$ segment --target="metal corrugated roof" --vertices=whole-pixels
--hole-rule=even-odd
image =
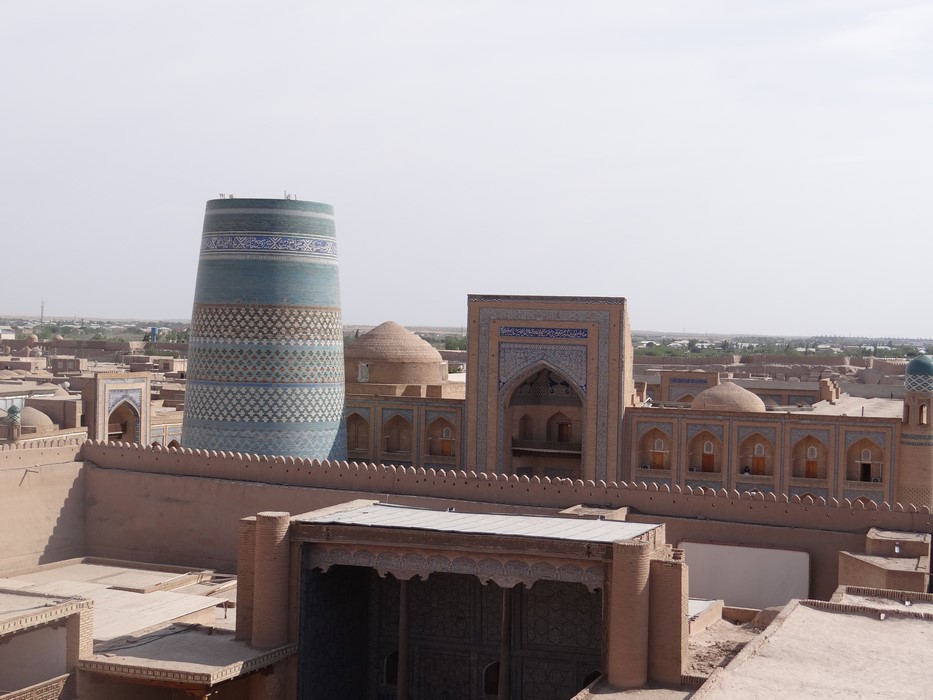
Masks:
[[[609,543],[618,540],[634,539],[658,527],[656,524],[643,524],[618,521],[475,513],[463,513],[451,511],[438,511],[379,503],[339,512],[331,512],[316,516],[297,518],[299,522],[321,524],[334,524],[409,529],[456,533],[527,537],[586,542]]]

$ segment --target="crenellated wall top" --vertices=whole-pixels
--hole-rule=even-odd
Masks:
[[[82,436],[69,436],[67,437],[52,437],[25,441],[0,444],[0,453],[17,451],[22,450],[33,450],[74,446],[79,448],[87,439]]]
[[[631,507],[646,514],[676,517],[703,517],[716,520],[849,531],[881,526],[896,529],[933,532],[933,519],[930,507],[907,504],[778,494],[637,482],[620,482],[523,476],[350,462],[334,462],[288,457],[263,456],[196,449],[87,441],[81,446],[81,458],[100,467],[168,475],[222,479],[339,490],[367,494],[394,494],[540,507],[565,508],[582,503],[610,508]]]

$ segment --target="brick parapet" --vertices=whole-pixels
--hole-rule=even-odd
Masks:
[[[71,674],[66,674],[8,693],[0,694],[0,700],[60,700],[66,697],[66,686],[71,678]]]
[[[902,601],[933,603],[933,593],[913,592],[880,588],[857,586],[841,586],[830,602],[839,602],[842,596],[846,594],[880,598],[895,598]]]
[[[72,461],[79,457],[81,447],[86,440],[86,435],[44,438],[22,442],[0,444],[0,469],[50,463],[55,460],[64,461]]]
[[[181,448],[87,441],[81,447],[81,457],[99,467],[173,476],[185,476],[385,494],[407,495],[528,506],[565,508],[581,503],[600,504],[611,508],[629,507],[658,516],[689,517],[763,525],[808,527],[841,532],[863,532],[874,526],[900,531],[933,532],[933,519],[929,506],[919,506],[830,499],[732,491],[723,489],[670,486],[652,483],[588,481],[415,468],[262,456]]]

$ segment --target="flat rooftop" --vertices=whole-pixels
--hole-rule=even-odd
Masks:
[[[0,635],[27,629],[53,621],[71,614],[90,605],[86,601],[62,596],[54,596],[24,592],[13,589],[4,589],[0,584]]]
[[[913,613],[895,612],[883,607],[854,607],[816,601],[803,601],[791,603],[759,637],[748,644],[732,663],[716,673],[695,695],[696,700],[745,700],[758,697],[806,697],[830,699],[913,697],[928,697],[933,683],[933,667],[930,663],[930,643],[933,638],[933,621]]]
[[[297,516],[294,520],[301,523],[349,525],[466,534],[521,537],[579,542],[609,543],[621,540],[632,540],[658,528],[658,524],[647,524],[608,520],[519,515],[509,515],[432,510],[380,503],[370,503],[363,505],[347,504],[346,510],[332,509],[317,514],[313,513]]]
[[[0,589],[10,589],[26,595],[51,596],[57,599],[81,598],[94,601],[94,642],[110,640],[147,629],[166,625],[196,615],[198,619],[212,622],[227,610],[222,607],[227,597],[222,594],[223,585],[208,586],[214,572],[159,569],[156,565],[147,568],[79,561],[50,565],[0,578]]]
[[[246,642],[236,640],[231,632],[221,633],[192,625],[172,625],[140,636],[116,640],[96,646],[94,655],[79,662],[80,669],[112,676],[162,681],[170,674],[172,681],[209,686],[262,668],[293,653],[297,645],[293,644],[273,650],[252,648]]]
[[[904,403],[902,399],[894,398],[869,398],[844,395],[832,403],[824,400],[813,405],[811,413],[815,415],[839,415],[890,418],[902,418]]]

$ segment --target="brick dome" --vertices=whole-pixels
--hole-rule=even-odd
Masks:
[[[41,411],[31,406],[26,406],[21,409],[20,416],[20,422],[23,427],[34,427],[41,430],[49,430],[55,427],[51,418]]]
[[[761,398],[733,382],[725,382],[705,390],[698,394],[691,404],[691,409],[745,412],[766,412],[766,407]]]
[[[412,333],[396,322],[386,321],[347,345],[344,350],[347,382],[355,381],[388,384],[437,384],[445,379],[446,367],[438,351],[426,341]],[[365,364],[365,371],[359,368]]]

